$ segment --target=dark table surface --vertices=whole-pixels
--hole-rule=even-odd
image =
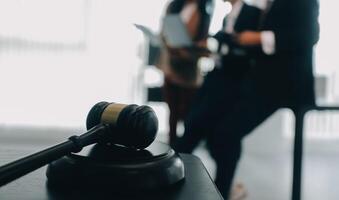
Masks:
[[[186,177],[184,181],[172,188],[166,190],[140,194],[117,195],[113,188],[105,194],[87,190],[72,189],[66,192],[54,191],[49,190],[46,184],[47,179],[45,174],[46,170],[46,166],[39,169],[0,188],[0,200],[19,200],[23,199],[28,200],[71,199],[119,199],[127,200],[131,199],[168,200],[222,200],[222,197],[216,188],[211,178],[199,158],[188,154],[180,154],[183,160],[185,167],[185,173]],[[3,145],[0,146],[0,165],[2,165],[35,152],[42,150],[45,146],[22,144],[9,144]]]

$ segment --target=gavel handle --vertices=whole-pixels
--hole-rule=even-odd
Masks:
[[[44,150],[28,156],[12,162],[0,167],[0,187],[43,166],[72,152],[78,152],[85,146],[98,142],[98,137],[104,130],[105,126],[97,126],[91,129],[83,135],[79,136],[74,136],[70,137],[68,141],[62,143],[49,148]]]
[[[68,141],[39,152],[20,159],[16,161],[12,162],[0,167],[0,187],[16,179],[45,165],[50,162],[55,160],[71,152],[75,148],[75,144],[71,141]]]

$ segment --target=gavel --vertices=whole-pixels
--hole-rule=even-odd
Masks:
[[[66,141],[39,152],[20,159],[0,167],[0,187],[43,166],[70,153],[76,153],[81,151],[83,147],[96,143],[109,144],[116,144],[135,149],[143,149],[149,146],[155,139],[158,128],[158,120],[153,109],[147,106],[129,105],[104,102],[99,102],[91,108],[88,114],[86,122],[87,132],[78,136],[72,136]]]

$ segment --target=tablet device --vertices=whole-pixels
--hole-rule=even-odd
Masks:
[[[163,33],[167,43],[170,47],[177,48],[188,47],[193,46],[193,42],[191,38],[188,33],[186,26],[179,15],[177,14],[169,14],[164,17],[163,22]]]

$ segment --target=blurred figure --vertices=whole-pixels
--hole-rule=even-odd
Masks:
[[[172,48],[167,42],[165,38],[163,38],[164,44],[165,44],[161,54],[158,66],[164,73],[165,79],[163,89],[165,101],[167,102],[170,111],[169,122],[169,141],[171,144],[176,140],[177,136],[176,130],[178,121],[184,119],[189,108],[191,102],[197,90],[200,86],[202,82],[202,76],[197,65],[200,57],[207,55],[205,50],[207,50],[207,39],[211,16],[211,10],[212,0],[174,0],[167,6],[166,14],[179,14],[187,29],[187,31],[192,40],[194,45],[189,48]],[[174,30],[177,27],[173,27]]]
[[[235,43],[246,48],[256,48],[260,51],[252,57],[251,66],[240,77],[239,81],[233,81],[231,74],[226,74],[220,69],[216,69],[207,75],[204,83],[199,91],[198,96],[185,122],[185,135],[173,146],[177,151],[191,153],[202,138],[206,138],[209,150],[217,165],[216,185],[227,200],[232,181],[241,152],[242,139],[278,109],[284,107],[296,109],[300,106],[314,105],[312,62],[313,45],[317,42],[319,31],[317,20],[318,14],[318,4],[316,0],[275,0],[271,6],[268,0],[266,11],[261,16],[259,22],[259,30],[243,30],[235,34]]]
[[[221,30],[213,37],[217,40],[219,45],[218,52],[220,55],[221,59],[220,66],[216,66],[222,69],[219,74],[224,73],[220,76],[225,76],[233,81],[239,81],[250,68],[253,64],[253,58],[258,52],[258,48],[254,47],[239,45],[236,40],[237,33],[245,31],[256,31],[258,30],[262,15],[262,11],[255,7],[249,5],[242,0],[223,0],[232,3],[232,9],[230,13],[226,16],[223,22],[223,26]]]

